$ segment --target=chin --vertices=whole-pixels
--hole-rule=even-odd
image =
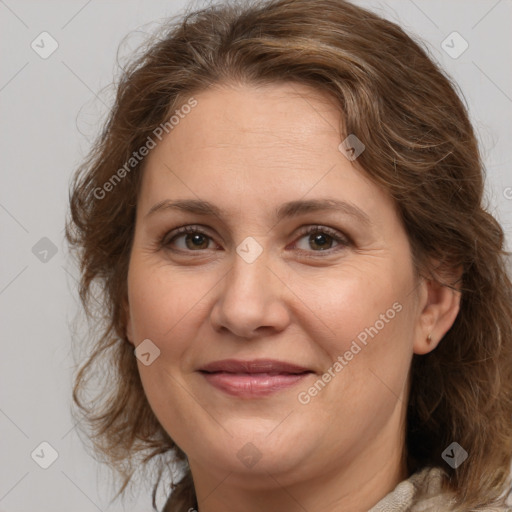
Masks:
[[[297,474],[299,468],[304,468],[304,462],[308,460],[310,450],[306,450],[307,440],[303,437],[290,435],[289,431],[285,428],[279,437],[271,428],[266,428],[264,432],[245,429],[242,435],[239,430],[232,439],[227,433],[224,439],[224,443],[219,443],[218,437],[211,441],[210,449],[213,445],[215,450],[210,450],[209,457],[205,457],[205,453],[201,453],[199,458],[203,461],[209,459],[208,465],[213,465],[222,471],[231,472],[245,478],[249,475],[253,478],[257,478],[258,482],[251,481],[251,485],[268,487],[268,481],[269,475],[278,476],[285,478],[294,479],[292,474]]]

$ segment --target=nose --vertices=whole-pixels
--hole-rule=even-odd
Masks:
[[[221,283],[216,287],[218,295],[211,313],[211,322],[216,331],[227,330],[237,337],[246,339],[250,339],[269,335],[283,331],[290,322],[290,312],[286,302],[292,294],[276,271],[270,268],[269,261],[264,252],[254,261],[250,264],[236,253],[232,269],[228,271]]]

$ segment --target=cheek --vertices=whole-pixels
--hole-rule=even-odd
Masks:
[[[135,259],[131,264],[128,279],[130,314],[132,326],[136,341],[140,341],[145,338],[154,339],[156,343],[161,344],[174,337],[175,333],[180,330],[188,314],[193,312],[194,308],[200,307],[199,303],[205,292],[199,280],[194,278],[190,273],[186,275],[176,271],[165,265],[150,266],[139,262]]]
[[[154,267],[139,265],[136,259],[132,262],[128,276],[129,287],[130,312],[135,344],[140,344],[143,340],[150,339],[161,351],[149,366],[138,362],[138,369],[144,391],[151,408],[160,423],[170,436],[184,449],[191,450],[187,443],[191,431],[196,427],[197,419],[203,412],[196,401],[191,399],[187,383],[181,370],[190,347],[191,332],[195,329],[192,324],[201,307],[200,301],[206,292],[195,286],[191,286],[192,274],[184,275],[160,264]]]
[[[149,338],[160,350],[157,361],[163,372],[167,369],[172,369],[173,376],[178,369],[180,375],[188,372],[197,352],[197,334],[208,320],[209,295],[220,279],[214,272],[204,272],[200,274],[192,268],[179,270],[160,262],[153,266],[138,264],[135,259],[128,275],[129,285],[130,317],[134,341],[136,345]],[[147,367],[139,366],[141,376],[148,380],[153,378],[151,373],[143,375]],[[162,375],[159,384],[173,385],[173,382],[165,382],[166,375]]]
[[[326,334],[321,337],[311,335],[328,356],[325,371],[335,375],[327,386],[330,390],[325,395],[325,400],[339,403],[339,411],[348,406],[354,411],[367,408],[371,409],[376,400],[381,403],[396,400],[401,393],[410,365],[413,319],[409,306],[411,281],[405,267],[393,263],[381,266],[377,271],[371,271],[371,266],[360,265],[336,280],[336,286],[324,287],[323,292],[318,287],[314,295],[315,312],[322,320],[322,324],[329,329],[322,329]]]
[[[383,339],[399,331],[402,324],[400,317],[404,308],[402,303],[406,286],[403,276],[396,279],[384,276],[393,276],[388,269],[382,269],[378,272],[372,273],[362,265],[359,269],[354,269],[327,281],[324,286],[307,286],[304,282],[304,292],[308,289],[307,296],[311,298],[304,302],[322,322],[326,335],[324,339],[326,351],[330,354],[332,359],[350,349],[353,340],[357,340],[362,348],[373,339]]]
[[[171,368],[169,360],[163,361],[164,356],[163,352],[161,357],[156,360],[150,367],[139,364],[139,372],[145,395],[154,414],[164,429],[178,446],[186,452],[193,452],[195,439],[190,433],[196,431],[198,427],[198,419],[204,417],[205,411],[198,400],[192,399],[186,382],[184,382],[179,374]]]

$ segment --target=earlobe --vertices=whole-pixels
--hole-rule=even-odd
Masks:
[[[416,340],[414,347],[414,353],[419,355],[423,355],[430,352],[435,349],[441,340],[442,336],[435,340],[432,334],[433,333],[429,333],[425,340]]]
[[[435,349],[441,341],[444,336],[453,325],[460,310],[460,305],[461,293],[458,289],[442,284],[435,280],[428,280],[423,283],[426,298],[423,303],[423,308],[420,315],[417,333],[413,348],[414,353],[420,355],[428,353]],[[456,282],[460,282],[460,268],[458,277]]]

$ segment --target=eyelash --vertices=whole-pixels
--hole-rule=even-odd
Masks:
[[[349,237],[342,235],[334,229],[318,225],[314,225],[301,230],[298,236],[297,241],[307,235],[319,233],[327,234],[331,238],[339,245],[332,249],[316,251],[307,251],[300,249],[298,251],[307,257],[317,258],[318,257],[325,257],[353,244]],[[200,234],[212,240],[214,239],[206,232],[194,225],[190,225],[177,228],[165,234],[161,239],[159,246],[160,249],[168,249],[174,252],[184,253],[202,252],[205,250],[192,251],[188,250],[186,251],[172,249],[168,246],[180,236],[184,234]],[[320,253],[323,255],[312,256],[311,253]]]

